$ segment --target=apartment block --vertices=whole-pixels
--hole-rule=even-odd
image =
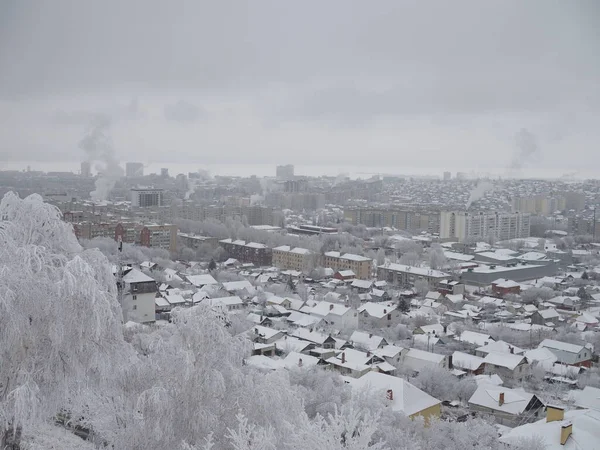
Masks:
[[[307,273],[315,267],[315,254],[307,249],[298,247],[293,249],[289,246],[281,246],[272,249],[272,264],[280,269],[293,270]]]
[[[272,263],[272,250],[264,244],[253,242],[246,243],[244,240],[233,240],[229,238],[219,241],[219,243],[227,252],[230,257],[244,263],[251,263],[257,266],[270,266]]]
[[[397,286],[407,287],[413,285],[416,280],[426,280],[432,287],[438,285],[441,281],[446,280],[451,277],[449,274],[428,268],[415,267],[399,264],[388,264],[377,267],[377,275],[378,279]]]
[[[517,238],[525,238],[530,236],[530,214],[517,212],[513,213],[487,213],[481,212],[477,213],[473,213],[453,211],[446,211],[441,213],[440,220],[440,239],[457,239],[461,242],[472,240],[484,240],[491,238],[498,240],[507,240]]]
[[[440,229],[440,213],[436,211],[429,211],[407,210],[392,208],[349,207],[344,210],[344,219],[354,225],[362,224],[368,227],[373,227],[377,228],[386,227],[390,227],[403,230],[415,231],[420,230],[426,230],[431,233],[439,233]]]
[[[352,270],[358,279],[369,279],[371,275],[372,259],[363,256],[347,253],[342,255],[340,252],[334,251],[324,253],[322,260],[322,266],[326,268],[330,268],[336,271],[347,270]]]

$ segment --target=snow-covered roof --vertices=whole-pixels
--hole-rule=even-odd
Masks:
[[[474,394],[469,398],[469,403],[491,409],[495,411],[500,411],[512,415],[518,415],[524,412],[535,395],[519,390],[515,390],[504,387],[496,387],[485,384],[478,387]],[[500,406],[500,394],[504,394],[504,403]]]
[[[584,346],[580,345],[572,344],[550,339],[544,339],[539,345],[539,347],[542,347],[564,351],[569,353],[573,353],[577,354],[583,350]]]
[[[223,288],[228,291],[231,292],[238,291],[244,289],[251,291],[255,290],[254,289],[252,285],[249,281],[245,280],[239,280],[241,281],[224,282],[223,284]]]
[[[573,390],[569,392],[569,396],[573,401],[576,406],[580,408],[588,408],[600,411],[600,389],[595,387],[590,386],[586,386],[583,390]]]
[[[356,346],[360,346],[366,350],[374,350],[385,344],[386,342],[384,338],[370,333],[360,331],[356,330],[358,331],[354,331],[350,337],[350,341]]]
[[[180,305],[185,303],[185,300],[182,295],[178,294],[170,294],[164,296],[168,303],[173,306]]]
[[[516,446],[524,439],[534,437],[538,443],[546,450],[596,450],[600,448],[600,412],[592,409],[565,411],[564,420],[557,420],[549,422],[545,419],[532,423],[519,426],[515,428],[511,429],[500,437],[501,443]],[[572,425],[572,434],[566,441],[564,445],[561,445],[561,435],[562,427],[569,424]]]
[[[444,255],[447,259],[467,262],[473,260],[475,256],[467,254],[449,251],[444,251]]]
[[[391,358],[395,357],[399,354],[404,350],[406,350],[402,347],[400,347],[393,345],[385,345],[385,346],[379,349],[377,349],[373,350],[373,354],[379,357],[384,358]]]
[[[542,310],[538,310],[538,314],[544,319],[546,320],[554,318],[560,318],[560,316],[558,312],[553,308],[550,308]]]
[[[235,305],[239,305],[243,304],[242,299],[237,296],[228,296],[230,297],[210,298],[205,299],[200,302],[209,306],[217,306],[221,305],[226,306]]]
[[[165,298],[161,297],[157,297],[156,299],[155,297],[155,306],[160,308],[169,307],[170,305],[170,304]]]
[[[354,277],[356,276],[355,273],[351,270],[340,270],[338,273],[343,277]]]
[[[510,370],[514,370],[517,366],[526,361],[524,355],[518,355],[507,353],[490,352],[484,359],[484,363],[500,367],[504,367]]]
[[[273,248],[273,251],[278,251],[289,252],[291,249],[291,247],[287,245],[283,245],[281,246],[280,246]]]
[[[454,367],[471,371],[475,371],[479,369],[484,363],[484,359],[473,355],[462,352],[456,351],[452,355],[452,363]]]
[[[353,287],[361,289],[370,289],[372,286],[372,282],[367,280],[362,280],[356,279],[351,283],[351,287]]]
[[[489,374],[491,375],[484,374],[480,374],[482,375],[477,375],[473,377],[477,384],[479,386],[483,385],[500,386],[503,384],[503,380],[496,374]]]
[[[357,371],[361,371],[368,370],[370,366],[367,364],[373,357],[364,352],[349,348],[344,350],[337,355],[327,359],[325,362],[338,366]]]
[[[346,253],[341,256],[341,259],[344,259],[358,262],[371,261],[371,259],[364,256],[348,253]]]
[[[216,284],[219,283],[214,279],[212,275],[208,274],[200,274],[198,275],[187,275],[186,277],[191,284],[197,287],[202,287],[200,286]]]
[[[306,255],[311,254],[311,251],[309,249],[298,247],[294,248],[289,252],[302,255]]]
[[[297,367],[303,367],[307,368],[316,366],[319,362],[319,358],[313,356],[307,355],[292,351],[283,359],[283,366],[289,369]]]
[[[123,276],[123,281],[130,284],[135,283],[155,282],[155,280],[139,270],[135,269],[132,269]]]
[[[495,342],[490,342],[486,345],[481,346],[475,350],[478,352],[486,353],[494,352],[499,353],[514,354],[519,355],[517,354],[521,354],[525,351],[518,347],[512,345],[504,341],[500,340]]]
[[[382,318],[386,315],[397,309],[397,305],[390,303],[379,303],[367,302],[360,306],[358,310],[361,313],[365,311],[369,316],[377,318]]]
[[[305,350],[308,346],[314,345],[314,343],[291,336],[284,336],[278,340],[274,343],[277,349],[285,353],[292,352],[301,352]]]
[[[303,328],[299,328],[294,330],[291,335],[296,338],[322,345],[325,341],[331,337],[331,336],[319,332],[313,331]]]
[[[438,354],[417,349],[412,348],[408,350],[406,357],[409,358],[417,359],[435,363],[439,364],[445,359],[444,355]]]
[[[527,261],[538,261],[543,260],[547,258],[545,254],[540,252],[527,252],[517,257],[517,259]]]
[[[351,309],[342,304],[332,303],[326,301],[322,301],[318,303],[311,309],[310,314],[315,315],[321,317],[325,317],[331,314],[332,315],[342,316],[347,313]]]
[[[379,266],[379,268],[386,269],[392,271],[414,274],[418,276],[426,276],[436,278],[445,278],[450,277],[450,275],[441,271],[436,270],[429,268],[417,267],[400,264],[392,263],[388,264]]]
[[[259,336],[265,339],[270,339],[275,336],[282,333],[282,331],[262,326],[258,325],[249,330],[248,333],[249,337]]]
[[[486,342],[490,343],[494,341],[489,335],[471,331],[465,329],[457,339],[462,342],[466,342],[474,345],[481,346],[485,345]]]
[[[353,388],[362,391],[369,389],[386,397],[391,405],[392,410],[403,413],[408,416],[411,416],[441,403],[440,401],[419,389],[401,378],[375,372],[369,372],[360,378],[355,380],[350,380],[350,383]],[[391,401],[388,396],[388,391],[393,392]]]
[[[541,364],[545,367],[551,367],[557,360],[557,356],[548,349],[544,347],[528,350],[523,354],[530,363],[536,362]]]

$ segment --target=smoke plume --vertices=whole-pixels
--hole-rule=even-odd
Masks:
[[[94,120],[83,139],[79,142],[79,146],[86,154],[86,161],[93,163],[95,168],[100,173],[95,183],[95,190],[90,193],[92,200],[97,201],[102,201],[107,200],[111,191],[114,187],[116,183],[123,175],[123,169],[119,166],[111,140],[108,131],[110,127],[110,120],[105,116],[98,116]]]
[[[517,149],[514,154],[509,169],[517,171],[523,168],[523,167],[532,157],[536,155],[539,151],[535,136],[529,131],[523,128],[517,133],[515,138]]]
[[[473,203],[479,200],[484,197],[485,193],[490,190],[494,187],[492,183],[485,181],[481,181],[470,191],[470,195],[466,205],[466,210],[468,210]]]

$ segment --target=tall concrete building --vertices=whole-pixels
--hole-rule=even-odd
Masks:
[[[362,224],[368,227],[392,227],[398,229],[412,231],[425,230],[431,233],[439,233],[440,229],[440,213],[437,211],[413,210],[407,210],[395,208],[361,207],[348,207],[344,209],[344,219],[354,225]]]
[[[91,166],[90,162],[86,161],[82,161],[84,162],[81,162],[81,176],[84,177],[90,177],[91,175]]]
[[[144,166],[142,163],[136,162],[127,162],[126,165],[126,177],[142,177],[144,174]]]
[[[456,239],[460,242],[472,240],[482,240],[493,239],[498,241],[519,238],[530,237],[530,215],[527,213],[504,213],[500,212],[490,213],[478,212],[480,213],[470,213],[463,211],[446,211],[441,213],[440,218],[440,239]]]
[[[131,207],[139,207],[143,208],[148,207],[156,207],[163,206],[163,189],[147,188],[135,188],[131,190]]]
[[[446,170],[443,174],[443,178],[445,182],[446,181],[451,180],[452,176],[451,172],[447,171]]]
[[[276,178],[283,180],[290,180],[294,178],[294,165],[280,165],[276,167]]]

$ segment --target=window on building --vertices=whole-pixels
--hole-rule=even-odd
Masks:
[[[132,307],[133,310],[137,310],[137,305],[133,305],[133,309]]]
[[[132,295],[133,300],[137,300],[137,295]]]

